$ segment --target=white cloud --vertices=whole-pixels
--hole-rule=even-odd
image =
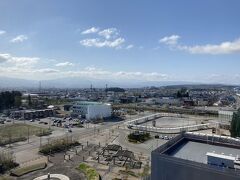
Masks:
[[[87,66],[89,67],[85,67],[84,70],[87,71],[93,71],[102,70],[100,69],[95,68],[97,67],[92,66]]]
[[[4,76],[21,78],[28,79],[51,79],[67,77],[79,77],[99,79],[109,80],[113,79],[118,80],[132,80],[159,81],[169,79],[169,76],[165,74],[155,72],[121,71],[110,71],[95,67],[96,66],[89,66],[82,69],[76,70],[69,70],[61,69],[61,70],[50,67],[55,65],[57,65],[55,61],[52,63],[44,64],[44,59],[41,59],[41,64],[38,64],[40,58],[36,57],[19,57],[6,53],[0,53],[0,63],[1,61],[0,70],[0,75],[4,75]],[[58,67],[66,66],[72,63],[67,61],[66,62],[58,63]]]
[[[73,66],[74,64],[70,62],[66,61],[67,62],[58,63],[54,66],[61,67]]]
[[[39,59],[38,57],[19,57],[13,56],[7,53],[3,54],[0,54],[0,62],[5,62],[10,63],[16,66],[31,66],[37,63]]]
[[[6,31],[2,30],[0,30],[0,35],[2,35],[6,33]]]
[[[122,48],[122,45],[125,41],[125,39],[119,36],[119,31],[115,28],[108,28],[98,32],[97,36],[99,37],[95,38],[92,38],[84,39],[80,41],[80,44],[86,47],[99,47],[97,48],[106,47],[119,49]],[[94,30],[90,30],[93,28],[90,29],[85,31],[89,32],[89,31],[91,32]],[[132,46],[131,44],[128,48],[128,49],[132,48]],[[97,30],[99,30],[98,28]],[[85,33],[87,32],[83,32]]]
[[[157,81],[166,80],[170,77],[166,74],[163,74],[155,72],[146,73],[144,72],[135,72],[119,71],[115,72],[109,71],[94,67],[90,66],[91,67],[87,67],[82,70],[76,71],[71,71],[63,72],[64,76],[77,77],[82,77],[100,79],[104,79],[127,80],[138,80],[153,81]]]
[[[113,37],[117,37],[118,35],[119,34],[117,29],[115,28],[107,28],[109,29],[105,29],[101,31],[97,34],[99,34],[99,36],[103,36],[105,39],[109,39]]]
[[[117,72],[112,75],[114,77],[118,79],[120,78],[121,79],[134,79],[138,80],[155,81],[159,81],[168,79],[170,77],[166,74],[163,74],[155,72],[148,73],[142,72],[129,72],[119,71],[121,72]]]
[[[213,54],[211,55],[220,54],[224,54],[239,53],[240,51],[240,39],[236,39],[238,40],[232,41],[223,42],[219,44],[209,44],[203,45],[185,46],[177,46],[178,49],[186,51],[192,54]]]
[[[33,72],[42,73],[57,73],[60,71],[56,69],[47,68],[43,68],[43,69],[34,70]]]
[[[196,45],[191,45],[193,46],[186,45],[182,45],[178,44],[178,39],[179,41],[180,36],[176,35],[170,35],[172,36],[167,36],[159,40],[160,43],[163,43],[167,45],[172,49],[182,50],[192,54],[212,54],[210,55],[224,54],[239,53],[240,51],[240,38],[233,41],[226,41],[219,44],[214,44]]]
[[[29,38],[25,35],[19,35],[14,38],[10,40],[12,41],[9,42],[15,43],[22,42],[28,39]]]
[[[135,46],[131,44],[127,46],[126,49],[131,49]]]
[[[121,47],[121,46],[125,41],[125,39],[123,38],[118,38],[114,40],[101,40],[98,38],[94,38],[96,39],[85,39],[80,41],[80,44],[86,47],[107,47],[116,48]]]
[[[88,34],[97,33],[99,30],[99,28],[93,27],[91,28],[84,31],[83,30],[81,34]]]
[[[0,54],[0,63],[6,62],[10,59],[10,55],[8,54]]]
[[[163,43],[167,45],[176,45],[177,44],[179,39],[180,39],[180,36],[178,35],[170,35],[172,36],[167,36],[162,38],[162,39],[159,40],[160,43]]]

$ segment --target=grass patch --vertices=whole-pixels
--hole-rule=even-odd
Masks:
[[[88,180],[99,180],[99,175],[95,169],[84,163],[81,163],[77,169],[84,173],[87,177]]]
[[[11,177],[1,176],[0,175],[0,180],[13,180]]]
[[[26,124],[16,123],[17,124],[13,124],[0,126],[0,145],[4,145],[12,143],[21,141],[25,141],[29,134],[29,136],[36,135],[42,132],[42,131],[46,132],[50,131],[43,128],[31,125]]]
[[[137,131],[136,132],[130,133],[128,136],[128,141],[134,143],[142,143],[150,139],[151,139],[150,133],[141,133]]]
[[[46,167],[46,163],[38,163],[40,164],[31,165],[33,166],[28,166],[20,168],[17,169],[11,172],[11,175],[19,177],[25,174],[38,170],[44,169]]]
[[[50,130],[43,130],[39,132],[40,133],[34,134],[39,137],[45,136],[48,136],[52,134],[52,131]]]
[[[79,142],[75,141],[70,141],[66,139],[58,139],[60,140],[55,140],[51,142],[50,143],[45,145],[40,148],[39,152],[45,155],[53,154],[59,152],[65,151],[70,149],[71,148],[75,146],[79,146],[80,144]]]

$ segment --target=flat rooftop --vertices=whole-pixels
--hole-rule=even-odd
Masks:
[[[79,101],[74,104],[75,105],[87,105],[85,106],[90,105],[109,105],[111,104],[101,102],[89,101]]]
[[[186,139],[184,139],[183,141],[178,144],[174,146],[176,147],[171,149],[173,150],[165,152],[167,155],[179,158],[196,162],[207,164],[207,155],[205,155],[209,152],[213,152],[217,154],[221,154],[224,153],[224,155],[236,157],[240,157],[240,149],[229,147],[223,146],[225,145],[219,146],[221,145],[208,144],[208,142],[198,142]]]

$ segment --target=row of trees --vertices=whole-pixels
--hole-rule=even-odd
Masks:
[[[238,109],[238,111],[234,113],[232,119],[231,123],[230,132],[232,137],[240,137],[240,109]]]
[[[177,98],[188,97],[189,97],[189,93],[187,89],[185,88],[181,88],[181,89],[177,91],[177,96],[176,94]]]
[[[21,92],[17,91],[4,91],[6,92],[1,92],[0,95],[0,111],[7,109],[13,108],[17,108],[21,106],[22,95]]]

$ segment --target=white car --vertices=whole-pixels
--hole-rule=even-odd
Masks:
[[[164,136],[164,140],[169,140],[169,137],[168,136]]]

